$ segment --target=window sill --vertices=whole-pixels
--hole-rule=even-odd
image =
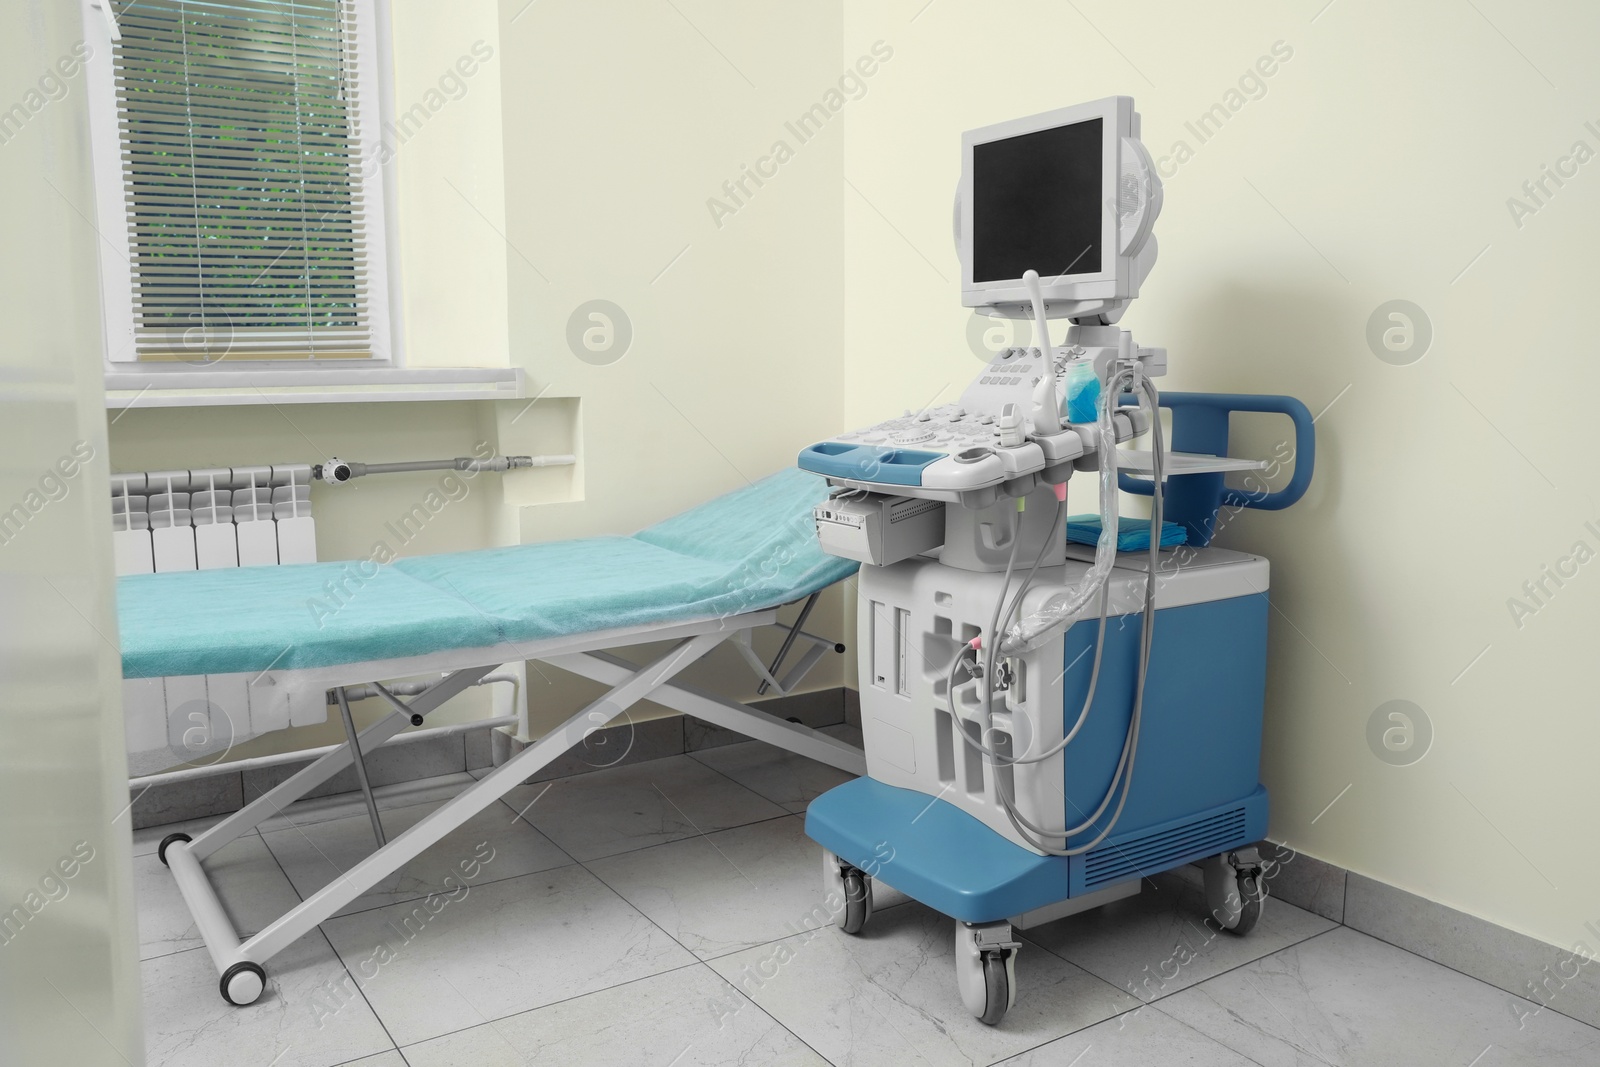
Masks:
[[[517,368],[342,368],[320,367],[303,369],[221,370],[176,370],[141,368],[137,371],[108,371],[105,377],[106,407],[110,410],[143,407],[238,406],[273,404],[400,402],[451,400],[516,399],[525,397],[523,372]]]

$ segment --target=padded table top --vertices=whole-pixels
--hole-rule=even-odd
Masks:
[[[396,559],[386,564],[363,560],[132,575],[119,578],[117,588],[124,677],[135,678],[304,669],[419,656],[438,651],[477,648],[619,628],[741,614],[775,606],[807,595],[855,573],[857,563],[824,554],[817,542],[810,509],[827,495],[822,478],[789,468],[627,537],[612,536]]]

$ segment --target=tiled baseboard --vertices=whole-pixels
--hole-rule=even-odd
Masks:
[[[603,728],[532,777],[541,781],[743,741],[744,736],[682,715]],[[228,813],[239,809],[310,764],[308,760],[154,786],[131,798],[134,829]],[[377,787],[487,767],[503,761],[509,749],[507,736],[497,731],[481,731],[385,746],[374,750],[366,760],[370,783]],[[846,722],[846,690],[838,688],[753,702],[753,706],[780,717],[796,719],[814,728]],[[353,791],[358,788],[353,769],[346,769],[307,794],[307,799]],[[497,761],[495,747],[504,749]]]
[[[1592,926],[1593,937],[1571,949],[1561,948],[1273,843],[1262,842],[1262,857],[1273,862],[1268,883],[1270,895],[1477,979],[1531,1003],[1510,1008],[1520,1018],[1548,1010],[1600,1027],[1600,921]]]
[[[1341,868],[1275,843],[1264,841],[1259,845],[1262,858],[1267,864],[1268,891],[1271,896],[1336,922],[1344,923],[1347,872]]]

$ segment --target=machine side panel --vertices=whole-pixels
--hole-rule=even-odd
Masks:
[[[1002,733],[980,739],[978,692],[971,683],[957,686],[952,717],[947,682],[950,667],[964,645],[987,628],[1005,585],[1002,574],[962,570],[917,558],[885,567],[863,567],[858,582],[858,647],[864,656],[860,687],[862,723],[869,774],[878,781],[948,800],[1004,837],[1012,831],[997,797],[994,767],[960,735],[989,744],[1010,743],[1019,752],[1046,749],[1061,738],[1060,702],[1051,683],[1061,672],[1060,641],[1051,641],[1031,655],[1025,671],[1027,699],[1017,702],[1018,690],[997,697],[995,726]],[[1006,768],[1008,788],[1031,821],[1061,826],[1061,756],[1046,761]]]
[[[1266,665],[1267,595],[1263,593],[1158,610],[1132,786],[1115,831],[1119,837],[1251,795],[1258,788]],[[1063,780],[1068,819],[1076,826],[1097,808],[1111,781],[1124,743],[1136,686],[1141,615],[1129,614],[1108,619],[1103,665],[1088,721],[1064,755]],[[1097,622],[1083,621],[1070,628],[1064,638],[1063,704],[1066,717],[1074,720],[1087,692],[1093,664]],[[1093,830],[1071,839],[1073,846],[1089,841],[1115,810],[1114,801]]]

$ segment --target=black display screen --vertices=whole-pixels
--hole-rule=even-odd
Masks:
[[[1015,280],[1031,267],[1046,281],[1064,275],[1094,274],[1101,272],[1102,198],[1101,184],[1103,119],[1098,118],[973,146],[972,168],[973,226],[972,280],[976,283]]]

